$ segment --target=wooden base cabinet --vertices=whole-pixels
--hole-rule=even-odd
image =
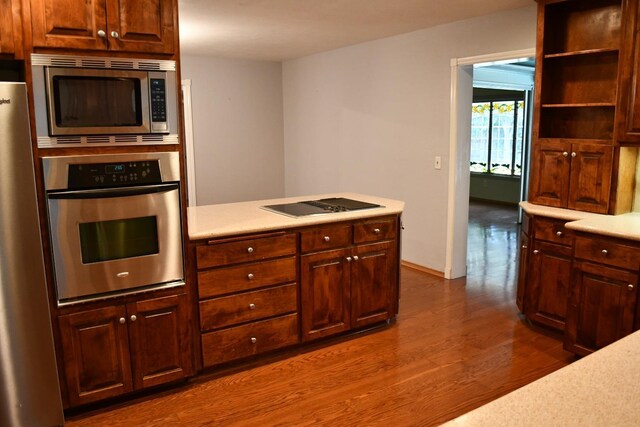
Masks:
[[[64,377],[66,381],[70,406],[77,406],[117,396],[129,392],[181,379],[193,374],[193,367],[186,313],[186,296],[181,294],[63,315],[58,318],[61,336],[64,361]]]

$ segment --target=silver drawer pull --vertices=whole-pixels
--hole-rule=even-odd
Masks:
[[[353,256],[353,260],[356,261],[360,260],[358,259],[360,258],[356,255],[357,256]]]
[[[248,253],[252,253],[254,252],[254,248],[252,247],[248,247],[247,250]]]
[[[116,274],[116,277],[120,278],[124,278],[129,276],[129,272],[125,271],[126,272],[120,272]]]
[[[353,261],[352,260],[352,258],[350,257],[346,257],[346,261],[349,262]]]
[[[330,241],[330,237],[328,236],[324,236],[324,238],[323,238],[325,242],[329,242]]]
[[[254,310],[256,307],[256,305],[252,303],[249,304],[249,309]]]
[[[628,286],[628,290],[631,291],[635,290],[634,289],[634,285],[633,284],[629,284]]]
[[[380,234],[381,230],[378,228],[376,228],[372,231],[376,234]]]
[[[600,252],[604,255],[607,255],[608,253],[609,252],[605,249],[604,249]]]
[[[538,254],[539,252],[539,250],[533,250],[533,254]]]
[[[253,337],[252,336],[250,340],[253,344],[257,343],[257,338]]]
[[[247,279],[250,280],[254,279],[254,275],[253,273],[249,273],[247,276]]]
[[[119,322],[120,324],[124,324],[126,321],[127,320],[123,317],[121,317],[120,319],[119,317]]]
[[[564,234],[560,231],[557,231],[556,234],[559,238],[560,237]]]

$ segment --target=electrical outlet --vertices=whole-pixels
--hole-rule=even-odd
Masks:
[[[441,157],[439,156],[435,156],[435,163],[434,165],[435,169],[440,170],[441,168]]]

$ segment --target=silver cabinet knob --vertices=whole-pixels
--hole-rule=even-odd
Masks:
[[[106,37],[106,32],[103,30],[101,29],[97,31],[97,35],[102,38]]]
[[[628,286],[628,290],[631,291],[635,290],[634,289],[634,285],[633,284],[629,284]]]
[[[120,324],[124,324],[126,321],[127,320],[123,317],[121,317],[120,319],[119,317],[119,322]]]
[[[250,280],[254,279],[254,275],[253,273],[249,273],[247,276],[247,279]]]
[[[539,252],[539,250],[533,250],[533,254],[538,254]]]
[[[373,230],[375,234],[380,234],[381,230],[378,228],[376,228]]]
[[[360,258],[356,255],[357,256],[353,256],[353,260],[356,261],[360,260],[358,259]]]
[[[137,316],[135,315],[131,315],[130,318],[131,321],[134,322],[137,320]]]
[[[248,253],[252,253],[254,252],[254,248],[252,247],[248,247],[247,250]]]
[[[257,338],[253,337],[252,336],[250,340],[253,344],[257,343]]]
[[[350,257],[346,257],[346,261],[349,262],[353,261],[352,260],[352,258]]]
[[[249,309],[254,310],[256,307],[256,305],[252,303],[249,304]]]
[[[324,236],[324,238],[323,238],[325,242],[329,242],[330,240],[330,236]]]
[[[605,249],[604,249],[600,252],[604,255],[607,255],[608,253],[609,252]]]
[[[111,31],[110,36],[116,39],[120,38],[119,37],[119,33],[115,31]]]
[[[569,153],[565,151],[566,152],[564,152],[561,154],[565,157],[568,157]]]
[[[571,155],[572,158],[574,158],[578,155],[574,152],[572,152]]]
[[[563,235],[562,231],[557,231],[556,234],[559,238],[561,236]]]

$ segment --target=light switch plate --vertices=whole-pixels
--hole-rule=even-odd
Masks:
[[[441,157],[439,156],[435,156],[435,161],[434,168],[440,170],[441,168]]]

